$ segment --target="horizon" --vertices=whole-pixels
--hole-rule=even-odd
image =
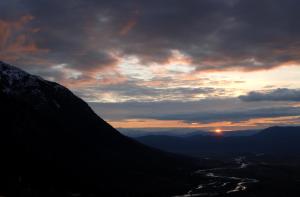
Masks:
[[[272,125],[274,126],[260,128],[250,129],[246,129],[238,130],[240,129],[232,130],[225,130],[217,128],[212,130],[200,128],[180,128],[176,127],[172,128],[168,127],[169,128],[156,128],[152,127],[148,128],[119,128],[115,127],[116,130],[125,135],[134,137],[137,136],[145,136],[154,134],[172,136],[172,135],[177,136],[179,136],[198,133],[201,134],[210,133],[208,134],[220,135],[220,136],[232,133],[236,134],[237,136],[242,135],[243,135],[243,132],[248,132],[250,133],[245,136],[252,135],[271,128],[288,128],[295,127],[295,128],[299,127],[298,125],[294,126],[286,125]]]

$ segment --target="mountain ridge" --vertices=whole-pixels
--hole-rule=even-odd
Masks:
[[[147,145],[158,148],[165,151],[184,154],[197,157],[206,154],[224,154],[259,153],[263,152],[273,154],[300,154],[300,127],[283,127],[275,126],[263,130],[253,135],[247,136],[224,136],[220,135],[214,136],[206,136],[200,135],[183,138],[179,137],[161,136],[147,136],[136,138],[139,141]]]
[[[0,62],[0,106],[2,114],[6,114],[1,119],[0,146],[0,152],[2,156],[0,186],[0,195],[19,196],[14,192],[20,192],[24,195],[33,196],[34,192],[41,196],[72,196],[73,192],[87,195],[104,194],[110,196],[122,195],[127,196],[133,194],[145,196],[149,195],[168,194],[176,193],[180,190],[186,190],[188,174],[194,167],[194,160],[189,158],[159,151],[142,144],[121,134],[94,113],[92,109],[83,101],[66,88],[54,82],[50,82],[36,76],[31,75],[13,66]],[[146,191],[149,186],[154,187],[151,191]]]

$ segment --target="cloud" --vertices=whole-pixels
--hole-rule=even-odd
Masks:
[[[113,83],[113,81],[110,82],[101,86],[91,86],[83,91],[76,92],[78,95],[85,99],[89,101],[95,101],[120,102],[130,102],[128,101],[145,102],[170,101],[183,100],[187,101],[194,100],[199,100],[199,98],[204,98],[212,94],[218,93],[224,91],[220,88],[200,87],[195,88],[191,87],[154,87],[139,85],[138,81],[133,80],[129,81],[128,80],[121,83]],[[99,80],[106,80],[103,78]]]
[[[298,114],[297,108],[288,108],[287,101],[299,101],[299,90],[281,89],[265,92],[253,92],[234,99],[227,99],[243,92],[257,83],[250,77],[243,78],[240,72],[233,74],[229,72],[215,73],[215,71],[228,71],[239,70],[247,72],[275,68],[281,66],[300,65],[300,14],[299,9],[300,1],[290,0],[253,0],[249,1],[233,0],[191,0],[187,1],[179,0],[87,0],[50,0],[10,0],[0,2],[0,58],[34,73],[64,84],[88,101],[123,102],[119,104],[93,104],[100,114],[103,108],[110,118],[132,118],[139,117],[165,119],[176,118],[187,122],[196,120],[210,122],[219,120],[240,121],[254,117],[274,117]],[[272,77],[272,73],[266,73],[266,79]],[[268,80],[268,85],[274,85],[273,80]],[[263,102],[243,102],[254,100]],[[224,99],[207,99],[216,97]],[[272,108],[280,111],[272,112]],[[288,83],[295,79],[291,78]]]
[[[150,118],[164,120],[182,120],[188,122],[195,122],[208,123],[222,121],[237,122],[246,121],[251,119],[260,118],[272,118],[277,117],[294,116],[298,116],[300,113],[300,108],[296,107],[272,107],[272,108],[250,109],[243,111],[231,111],[219,112],[221,111],[213,112],[213,111],[205,113],[195,113],[177,114],[165,115],[159,116],[161,115],[146,118]]]
[[[273,116],[278,115],[275,113],[281,113],[277,116],[285,114],[286,115],[293,115],[297,112],[299,115],[299,108],[294,108],[290,106],[285,102],[273,102],[269,101],[265,102],[244,102],[235,98],[214,99],[208,98],[202,100],[192,101],[180,100],[168,101],[146,102],[131,101],[119,103],[109,103],[91,102],[89,103],[98,114],[107,119],[117,119],[142,118],[170,119],[174,118],[177,120],[183,120],[190,121],[198,119],[204,121],[217,121],[220,119],[224,119],[228,118],[237,120],[238,118],[245,119],[244,117],[248,118],[255,117],[264,117],[273,113]],[[231,118],[235,116],[237,118]]]
[[[246,95],[240,96],[239,98],[243,101],[249,102],[260,101],[300,101],[300,90],[298,89],[291,89],[283,88],[279,88],[270,91],[260,92],[254,91],[250,92]]]
[[[68,63],[70,65],[69,67],[80,70],[87,71],[92,71],[99,70],[99,68],[113,67],[118,63],[118,59],[112,55],[108,53],[104,52],[87,51],[85,52],[80,53],[82,54],[77,54],[77,58],[73,60],[69,60]]]
[[[238,99],[230,98],[225,99],[206,99],[198,101],[169,101],[147,102],[138,102],[134,101],[119,103],[108,103],[90,102],[89,105],[103,118],[116,126],[136,127],[137,126],[146,125],[150,127],[157,127],[163,124],[168,127],[204,127],[208,129],[219,127],[232,130],[238,129],[257,128],[263,128],[274,125],[284,125],[299,124],[299,120],[300,110],[299,106],[290,106],[285,102],[274,102],[270,101],[262,102],[244,102]],[[137,125],[132,124],[132,122],[137,122]],[[127,122],[130,124],[123,124]],[[172,126],[168,123],[174,124]]]
[[[133,14],[132,18],[129,19],[127,23],[126,21],[126,23],[121,29],[119,33],[119,34],[123,36],[128,34],[131,29],[133,29],[137,24],[139,14],[139,10],[135,10]]]
[[[33,38],[35,34],[40,30],[36,28],[31,28],[27,26],[34,18],[33,16],[29,15],[25,15],[15,20],[0,20],[0,59],[7,61],[17,61],[21,60],[28,55],[38,55],[43,52],[47,52],[49,50],[39,48]]]
[[[120,1],[94,0],[87,1],[83,0],[74,1],[68,0],[62,2],[57,0],[47,1],[29,0],[25,1],[14,0],[0,3],[0,8],[4,11],[0,13],[2,20],[13,20],[29,13],[36,18],[30,22],[30,27],[41,29],[34,35],[34,43],[44,49],[49,49],[48,53],[40,57],[53,64],[65,64],[72,68],[82,71],[96,69],[113,66],[119,62],[114,54],[118,54],[119,58],[134,56],[138,58],[140,62],[146,66],[153,62],[163,64],[173,56],[172,51],[176,50],[187,56],[196,67],[195,71],[239,69],[247,71],[273,68],[278,66],[294,64],[299,64],[300,60],[298,54],[300,41],[299,36],[300,30],[298,9],[300,2],[292,0],[281,1],[277,0],[229,1],[209,0],[192,0],[188,1],[176,0],[153,1],[143,0],[139,1],[129,0]],[[36,54],[28,53],[23,58],[33,60],[37,58]],[[36,66],[41,66],[39,61],[35,61]]]
[[[0,18],[6,18],[6,20],[11,20],[24,13],[30,13],[31,19],[27,26],[32,29],[39,29],[32,38],[36,46],[47,49],[49,51],[42,55],[37,55],[32,53],[28,54],[22,54],[22,60],[8,59],[9,62],[20,65],[30,64],[31,70],[35,70],[37,68],[63,64],[67,65],[71,69],[77,69],[78,71],[87,72],[113,66],[118,62],[117,58],[112,54],[107,44],[107,37],[104,36],[110,32],[102,32],[96,28],[104,28],[98,26],[98,10],[101,14],[100,6],[94,7],[94,2],[76,1],[66,1],[62,4],[61,1],[55,0],[49,2],[32,0],[22,2],[15,0],[10,3],[1,3],[0,8],[7,11],[0,13]],[[21,51],[15,51],[15,55],[20,56]],[[18,41],[23,42],[23,37],[19,37]],[[43,62],[37,61],[37,57],[44,60]],[[16,29],[12,29],[12,33],[18,33]],[[28,44],[27,50],[30,49]],[[44,62],[48,62],[45,66]],[[52,13],[55,9],[55,14]],[[34,48],[30,45],[33,50]]]

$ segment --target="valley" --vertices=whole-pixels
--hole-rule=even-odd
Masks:
[[[300,182],[300,160],[295,158],[284,158],[291,162],[281,162],[284,161],[282,157],[275,157],[270,155],[266,155],[261,153],[262,154],[251,154],[240,156],[224,158],[224,156],[217,161],[217,158],[211,159],[205,158],[207,166],[194,172],[192,176],[194,177],[195,186],[184,194],[173,196],[176,197],[211,196],[221,197],[240,196],[263,196],[267,195],[278,196],[293,196],[293,194],[299,192]],[[214,168],[207,168],[210,164]],[[195,183],[197,179],[198,184]]]

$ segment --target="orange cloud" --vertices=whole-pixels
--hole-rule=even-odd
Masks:
[[[0,20],[0,59],[7,61],[15,61],[27,54],[31,54],[39,52],[46,52],[46,49],[40,49],[37,45],[32,38],[32,34],[36,33],[40,30],[37,28],[28,28],[26,25],[35,18],[30,15],[24,15],[20,19],[16,21],[12,21]]]
[[[137,24],[137,20],[136,19],[132,19],[128,21],[127,24],[123,26],[120,32],[120,35],[124,36],[122,35],[127,35],[130,30]]]
[[[131,17],[127,22],[121,29],[119,33],[119,35],[123,36],[128,34],[136,25],[138,21],[138,19],[139,11],[137,10],[136,9],[133,13],[132,19]]]

